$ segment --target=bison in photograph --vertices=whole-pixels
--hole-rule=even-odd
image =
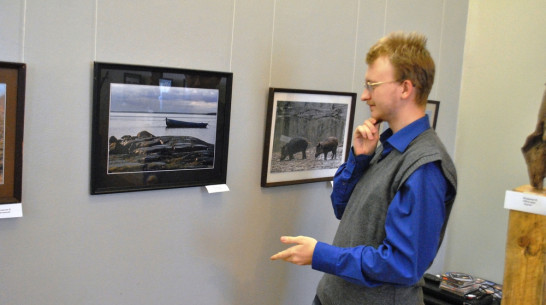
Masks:
[[[281,148],[281,156],[280,161],[281,161],[285,160],[288,156],[289,160],[293,160],[294,158],[294,154],[301,152],[302,154],[302,159],[306,159],[306,150],[308,146],[308,142],[306,138],[300,137],[294,137],[286,144]]]
[[[338,139],[335,137],[328,137],[327,139],[318,143],[316,147],[315,158],[317,158],[322,154],[324,154],[324,160],[327,160],[328,153],[332,151],[332,156],[331,160],[336,158],[337,149],[338,145]]]

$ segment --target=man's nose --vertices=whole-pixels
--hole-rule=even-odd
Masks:
[[[369,89],[368,91],[365,87],[364,89],[361,96],[361,101],[366,101],[370,99],[371,97],[371,93],[370,95]]]

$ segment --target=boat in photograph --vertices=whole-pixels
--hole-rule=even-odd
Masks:
[[[201,123],[196,122],[192,122],[177,120],[166,118],[166,127],[171,128],[206,128],[208,124],[209,123],[199,122]]]

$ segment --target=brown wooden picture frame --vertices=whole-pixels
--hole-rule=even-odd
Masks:
[[[269,187],[332,180],[337,168],[347,160],[350,147],[356,101],[356,93],[293,89],[275,88],[270,88],[269,93],[262,167],[261,187]]]
[[[0,143],[1,156],[0,159],[1,164],[0,175],[0,204],[15,203],[21,202],[22,198],[22,173],[23,151],[24,117],[25,90],[26,76],[26,64],[22,63],[4,62],[0,62]]]

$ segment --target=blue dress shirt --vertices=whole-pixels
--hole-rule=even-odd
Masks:
[[[386,284],[408,286],[417,283],[432,262],[437,252],[446,211],[444,202],[453,197],[453,192],[446,179],[439,164],[435,162],[422,165],[410,176],[396,194],[389,206],[385,224],[386,238],[378,248],[362,245],[352,248],[341,248],[318,241],[313,254],[312,263],[313,269],[340,276],[350,282],[370,287]],[[355,156],[351,148],[348,161],[340,166],[334,177],[334,185],[331,198],[335,216],[340,220],[354,188],[368,166],[373,156],[363,155]],[[383,147],[383,157],[394,149],[403,153],[414,138],[430,127],[428,115],[399,130],[395,135],[390,128],[381,135],[380,140]]]

